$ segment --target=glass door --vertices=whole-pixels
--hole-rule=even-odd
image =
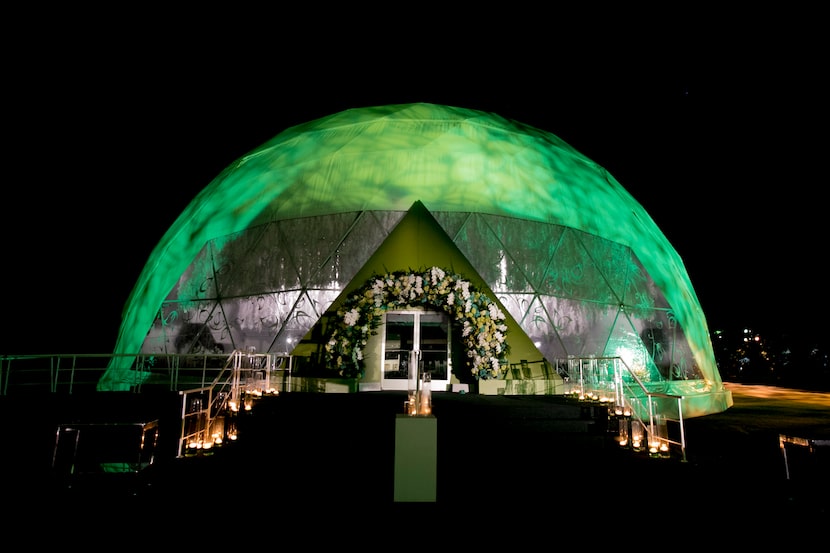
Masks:
[[[383,390],[407,390],[409,371],[418,369],[409,367],[410,351],[421,351],[421,361],[424,372],[429,372],[431,377],[431,389],[435,391],[446,391],[449,385],[450,375],[449,361],[451,353],[450,349],[449,318],[445,313],[436,311],[405,310],[407,311],[391,311],[386,313],[381,386]]]

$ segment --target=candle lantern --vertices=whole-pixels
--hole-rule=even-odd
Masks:
[[[199,455],[201,455],[202,451],[202,443],[194,440],[188,443],[186,447],[185,453],[185,457],[193,457]]]
[[[668,433],[667,420],[666,415],[655,415],[655,436],[653,442],[654,447],[657,449],[656,455],[661,458],[666,458],[670,457],[670,453]]]
[[[225,416],[221,415],[218,415],[211,420],[209,434],[215,443],[217,437],[221,440],[225,435]]]
[[[645,450],[645,430],[642,422],[638,419],[632,419],[631,421],[630,434],[631,446],[634,451],[641,452]]]
[[[630,431],[631,422],[630,418],[624,417],[617,417],[618,425],[618,442],[621,447],[627,448],[631,448]]]
[[[568,377],[563,377],[563,381],[562,386],[563,394],[565,397],[569,397],[573,395],[573,384]]]
[[[654,457],[658,457],[662,458],[669,457],[669,433],[668,424],[666,420],[666,415],[654,415],[654,424],[652,432],[652,436],[649,436],[649,453]]]
[[[431,374],[427,372],[423,374],[420,392],[420,397],[418,415],[431,415]]]
[[[408,396],[405,405],[405,412],[411,416],[430,415],[432,411],[431,382],[431,373],[423,371],[421,360],[421,352],[417,350],[410,351],[408,362]]]
[[[408,405],[407,410],[409,415],[415,415],[419,414],[420,406],[420,377],[419,373],[420,359],[420,350],[413,350],[409,352],[407,368],[408,390]]]

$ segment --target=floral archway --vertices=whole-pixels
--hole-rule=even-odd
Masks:
[[[458,274],[450,273],[438,267],[432,267],[423,271],[400,271],[370,278],[364,285],[349,296],[338,310],[333,328],[325,345],[327,364],[339,371],[342,376],[352,378],[363,376],[365,369],[363,351],[370,336],[376,334],[385,311],[417,306],[433,306],[446,312],[461,326],[463,343],[472,366],[471,371],[476,379],[497,378],[510,350],[506,338],[507,328],[504,314],[495,302]]]

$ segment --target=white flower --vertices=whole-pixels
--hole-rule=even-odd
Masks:
[[[496,304],[491,302],[487,305],[490,315],[491,319],[496,320],[501,320],[505,317]]]
[[[461,288],[462,292],[462,297],[466,300],[470,299],[469,285],[470,283],[466,281],[459,281],[459,284]]]
[[[371,290],[372,288],[372,296],[382,296],[383,292],[384,284],[382,279],[376,279],[373,284]]]
[[[354,326],[357,322],[359,318],[359,313],[356,308],[353,308],[344,315],[344,322],[349,326]]]
[[[445,272],[441,269],[437,267],[431,267],[430,273],[431,281],[433,285],[437,285],[438,281],[443,280],[445,276]]]

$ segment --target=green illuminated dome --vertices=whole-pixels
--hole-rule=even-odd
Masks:
[[[405,104],[348,110],[287,129],[230,165],[194,198],[154,249],[126,305],[115,353],[190,353],[213,347],[226,352],[254,347],[260,352],[292,352],[311,335],[324,314],[375,274],[437,266],[462,275],[491,295],[509,316],[512,362],[541,356],[551,362],[571,356],[620,356],[650,385],[694,398],[683,412],[690,416],[722,411],[732,404],[717,371],[706,320],[681,258],[642,206],[605,170],[554,135],[490,113],[432,104]],[[118,389],[126,368],[114,363],[99,383],[99,389]]]

